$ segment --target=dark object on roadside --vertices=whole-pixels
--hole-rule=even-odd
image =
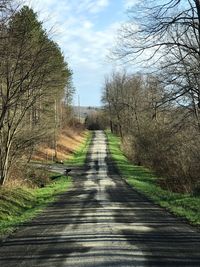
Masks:
[[[71,169],[65,169],[65,174],[67,177],[70,171],[71,173]]]
[[[64,164],[63,160],[58,161],[60,160],[56,160],[55,163],[60,164]]]
[[[197,184],[193,190],[193,196],[198,197],[200,196],[200,186],[198,183],[198,186]]]

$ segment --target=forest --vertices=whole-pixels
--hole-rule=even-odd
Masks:
[[[30,160],[36,146],[47,140],[54,149],[56,157],[57,136],[60,130],[67,122],[70,112],[70,105],[74,91],[72,84],[72,71],[69,67],[60,48],[56,42],[51,38],[49,33],[43,28],[43,23],[38,20],[37,13],[27,6],[17,5],[15,1],[8,0],[0,2],[0,34],[1,38],[0,47],[0,55],[1,59],[0,70],[0,146],[0,184],[4,186],[9,176],[16,172],[19,165],[23,165],[21,169],[25,169],[27,164]]]
[[[129,21],[121,28],[117,44],[112,55],[115,59],[141,66],[135,73],[126,71],[116,71],[106,77],[104,85],[102,98],[110,127],[112,131],[121,137],[125,154],[136,164],[147,166],[163,178],[158,181],[163,187],[176,192],[192,192],[199,194],[200,190],[200,107],[200,33],[200,4],[199,0],[191,1],[173,0],[169,1],[148,1],[128,10]]]

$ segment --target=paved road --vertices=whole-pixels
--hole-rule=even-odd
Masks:
[[[87,169],[75,177],[75,186],[69,191],[62,195],[59,201],[51,205],[38,217],[23,227],[0,247],[0,267],[7,267],[30,267],[34,266],[57,267],[67,266],[74,267],[141,266],[200,266],[200,233],[164,211],[155,205],[153,205],[123,182],[116,172],[107,152],[106,139],[102,131],[96,131],[88,158],[88,165]]]

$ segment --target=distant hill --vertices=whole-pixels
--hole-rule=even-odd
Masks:
[[[73,106],[73,110],[75,117],[79,118],[79,115],[81,119],[85,119],[87,116],[100,110],[102,108],[98,107],[83,106],[77,107],[79,106]]]

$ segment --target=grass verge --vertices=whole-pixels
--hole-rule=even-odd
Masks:
[[[108,140],[110,150],[112,157],[116,163],[123,178],[134,188],[138,191],[145,195],[155,203],[165,208],[174,214],[188,220],[191,223],[195,225],[200,225],[200,197],[187,194],[172,193],[172,192],[163,189],[155,182],[158,178],[149,170],[144,167],[140,166],[136,166],[131,163],[123,154],[120,148],[120,139],[109,132],[106,132]]]
[[[86,138],[85,140],[75,152],[73,153],[72,157],[64,162],[67,165],[76,166],[80,166],[84,165],[86,158],[89,146],[91,142],[92,136],[92,132],[89,132],[89,130],[86,134]]]
[[[47,186],[43,188],[32,189],[24,188],[0,188],[0,236],[13,232],[20,224],[29,220],[39,213],[42,209],[46,207],[48,203],[53,202],[58,194],[64,192],[71,184],[71,178],[68,179],[64,176],[60,176],[59,178],[55,179]]]
[[[0,237],[4,235],[12,232],[21,224],[32,219],[35,216],[50,203],[56,200],[58,194],[66,191],[66,189],[70,187],[72,183],[71,178],[67,179],[66,176],[57,175],[54,177],[51,173],[52,178],[59,177],[52,180],[52,183],[42,188],[33,189],[27,188],[0,188]],[[86,135],[85,140],[78,149],[77,149],[69,160],[65,161],[66,165],[80,166],[84,164],[89,146],[91,141],[92,136],[92,132],[87,132]]]

